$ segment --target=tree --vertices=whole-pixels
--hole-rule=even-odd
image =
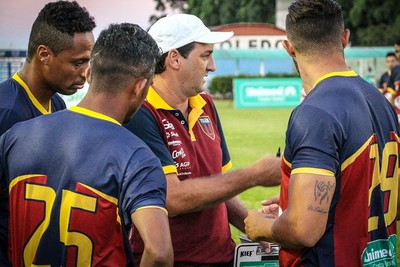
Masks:
[[[355,0],[351,1],[341,0],[336,0],[341,4],[344,11],[345,26],[349,28],[351,32],[351,37],[350,37],[352,45],[363,46],[392,46],[400,37],[400,8],[398,0],[387,0],[383,1],[379,0]]]
[[[392,46],[396,41],[400,39],[400,10],[399,0],[387,0],[383,1],[379,0],[337,0],[341,5],[344,12],[345,26],[351,30],[351,42],[353,46]],[[275,12],[276,0],[173,0],[154,0],[157,4],[156,10],[162,12],[162,16],[165,15],[166,7],[182,12],[193,14],[199,17],[208,27],[232,23],[246,22],[275,23]],[[156,21],[159,17],[152,15],[151,21]]]
[[[254,22],[275,24],[275,0],[238,0],[234,1],[220,0],[153,0],[157,3],[155,9],[163,14],[157,17],[153,14],[150,20],[152,22],[158,18],[164,16],[168,7],[173,10],[196,15],[209,27],[225,24],[243,22]]]

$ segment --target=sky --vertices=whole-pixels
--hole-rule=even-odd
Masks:
[[[26,50],[28,42],[31,27],[39,12],[45,4],[53,1],[49,0],[0,0],[0,49],[15,49]],[[94,31],[95,38],[99,35],[100,31],[105,28],[111,23],[128,22],[137,24],[147,30],[150,25],[148,21],[151,15],[156,13],[154,0],[76,0],[80,5],[86,8],[95,19],[97,25]]]

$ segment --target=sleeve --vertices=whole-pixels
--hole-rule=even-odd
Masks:
[[[138,209],[151,206],[166,210],[166,178],[163,172],[160,162],[146,146],[137,150],[131,157],[124,176],[122,188],[122,197],[123,201],[122,205],[124,220],[126,222],[131,222],[131,218],[130,215]]]
[[[220,135],[221,141],[222,159],[222,172],[224,172],[228,170],[232,167],[232,164],[229,152],[224,135],[221,122],[216,108],[214,104],[213,106],[215,111],[217,123],[217,127]]]
[[[149,110],[143,105],[139,110],[134,116],[128,123],[123,126],[133,133],[147,144],[152,151],[161,162],[162,167],[173,166],[176,173],[175,163],[164,141],[155,118]]]
[[[20,115],[14,110],[5,108],[1,108],[0,111],[0,135],[2,135],[4,133],[9,129],[15,124],[18,122],[22,121],[22,119]]]
[[[304,105],[298,107],[294,112],[290,119],[286,135],[286,141],[285,158],[290,160],[292,167],[292,171],[298,168],[307,168],[324,169],[332,172],[337,173],[340,167],[339,158],[340,145],[343,141],[344,137],[340,125],[338,121],[325,111],[313,106]]]

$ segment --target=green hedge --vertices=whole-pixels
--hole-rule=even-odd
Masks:
[[[243,75],[239,75],[221,76],[217,76],[213,78],[208,86],[208,90],[210,94],[214,96],[218,96],[221,98],[232,98],[233,94],[233,79],[236,78],[274,78],[295,77],[299,77],[299,75],[295,74],[269,74],[265,76]]]

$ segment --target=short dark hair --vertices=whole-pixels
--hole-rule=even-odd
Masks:
[[[288,7],[288,14],[286,18],[286,30],[287,36],[293,44],[296,49],[301,53],[311,54],[314,52],[320,52],[326,50],[328,51],[336,46],[339,49],[343,49],[341,45],[341,38],[344,28],[343,16],[341,7],[335,0],[296,0]]]
[[[119,24],[112,24],[106,29],[101,32],[93,47],[90,63],[91,73],[91,79],[93,83],[101,84],[103,86],[97,86],[95,90],[101,90],[106,89],[115,92],[132,79],[141,77],[149,79],[154,75],[155,65],[161,53],[154,39],[144,30],[139,25],[128,23],[123,23]]]
[[[62,51],[71,47],[72,45],[72,38],[75,33],[80,33],[91,32],[96,26],[94,19],[85,8],[80,6],[76,1],[71,2],[67,1],[59,1],[46,4],[39,13],[38,16],[34,22],[32,27],[29,39],[27,59],[30,61],[34,55],[36,50],[39,45],[47,45],[53,52],[56,55]]]
[[[192,42],[179,48],[177,48],[178,52],[185,58],[187,58],[190,53],[194,48],[195,46],[195,42]],[[168,52],[166,52],[160,57],[156,65],[155,72],[155,74],[159,74],[165,71],[165,60],[168,54]]]
[[[395,57],[396,57],[396,54],[393,52],[389,52],[386,54],[386,58],[388,57],[392,57],[390,56]]]

